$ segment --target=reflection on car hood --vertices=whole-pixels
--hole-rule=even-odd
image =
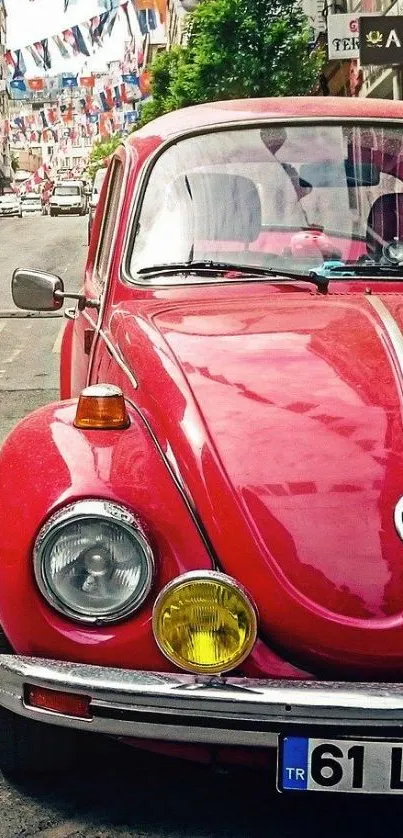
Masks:
[[[139,377],[141,397],[163,447],[171,446],[224,569],[242,581],[257,601],[262,627],[267,637],[303,662],[322,661],[324,666],[370,674],[383,671],[403,673],[403,545],[394,528],[394,508],[403,491],[403,372],[385,327],[366,295],[322,296],[287,294],[237,300],[229,294],[228,299],[174,306],[137,321],[129,314],[113,321],[120,350]],[[390,294],[381,299],[399,327],[403,329],[403,295]]]

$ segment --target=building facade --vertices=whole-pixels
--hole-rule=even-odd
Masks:
[[[167,50],[176,45],[185,45],[187,39],[186,20],[189,13],[199,4],[200,0],[168,0],[167,7],[167,23],[166,27],[167,39]]]
[[[361,66],[359,59],[359,20],[366,15],[403,16],[403,0],[350,0],[337,0],[333,7],[323,0],[323,13],[326,21],[325,32],[319,34],[317,42],[327,49],[329,58],[322,75],[321,83],[315,92],[321,95],[340,95],[392,99],[399,100],[403,99],[402,66]]]
[[[6,81],[6,69],[5,58],[7,26],[7,15],[4,0],[0,0],[0,194],[11,184],[12,176],[9,140],[9,96]]]
[[[373,98],[382,98],[399,100],[403,99],[402,70],[401,66],[390,66],[388,67],[376,66],[363,67],[363,85],[360,95]],[[401,16],[403,13],[403,0],[397,0],[391,3],[390,0],[350,0],[352,7],[352,11],[359,11],[362,13],[380,14],[388,16]]]

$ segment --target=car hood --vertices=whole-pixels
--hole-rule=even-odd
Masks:
[[[325,296],[301,293],[255,296],[247,303],[238,295],[209,302],[151,308],[146,317],[127,314],[114,320],[120,352],[140,378],[139,397],[162,447],[169,452],[188,487],[223,570],[244,583],[257,603],[262,631],[268,641],[300,663],[349,673],[403,673],[403,544],[395,529],[394,510],[403,492],[403,337],[403,294]]]

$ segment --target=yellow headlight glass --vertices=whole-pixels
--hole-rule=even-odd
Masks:
[[[159,646],[168,659],[183,669],[200,673],[218,673],[228,671],[239,665],[251,651],[256,638],[256,616],[254,608],[246,593],[232,580],[223,574],[211,573],[211,575],[198,578],[178,579],[176,583],[167,587],[160,595],[155,606],[153,620],[154,635]]]

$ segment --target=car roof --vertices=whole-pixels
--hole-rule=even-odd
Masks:
[[[177,110],[156,119],[130,135],[127,142],[135,143],[137,138],[158,137],[163,141],[174,135],[221,124],[272,119],[315,118],[356,119],[392,120],[403,119],[403,105],[402,101],[365,98],[327,97],[285,97],[235,100],[208,103]]]
[[[77,180],[68,179],[64,180],[60,180],[55,183],[55,186],[82,186],[83,184],[81,180]]]

